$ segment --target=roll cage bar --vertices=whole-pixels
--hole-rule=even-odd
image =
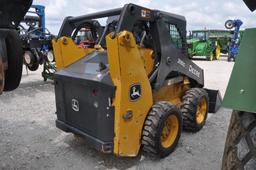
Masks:
[[[58,38],[65,36],[70,37],[76,28],[80,25],[90,22],[95,26],[95,19],[106,18],[107,16],[108,21],[98,43],[104,48],[104,44],[106,35],[111,32],[113,39],[120,31],[126,31],[133,32],[134,27],[138,22],[143,21],[150,24],[150,28],[149,32],[152,37],[152,41],[153,45],[152,48],[154,52],[155,60],[155,66],[151,75],[152,81],[158,81],[156,88],[160,87],[171,72],[177,72],[186,75],[192,79],[196,81],[199,86],[204,86],[203,70],[193,63],[187,58],[186,30],[186,22],[185,17],[161,11],[148,9],[143,7],[132,4],[127,4],[122,8],[118,8],[90,14],[80,16],[76,17],[69,17],[65,18],[58,35]],[[174,25],[179,33],[182,45],[182,48],[177,48],[175,42],[172,41],[171,32],[170,25]],[[110,31],[106,31],[111,23],[111,21],[116,21],[115,29]],[[111,20],[110,18],[115,16],[119,16]],[[186,64],[179,65],[180,62],[184,62]]]

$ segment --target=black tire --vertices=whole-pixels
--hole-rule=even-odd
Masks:
[[[234,25],[233,20],[227,20],[225,23],[225,27],[226,29],[230,29],[234,28]]]
[[[256,114],[237,111],[233,111],[231,118],[227,136],[226,141],[223,157],[222,168],[222,170],[234,170],[238,169],[249,170],[255,170],[256,168]]]
[[[0,93],[1,95],[4,89],[5,76],[4,73],[5,73],[3,60],[1,55],[0,58]]]
[[[31,65],[29,65],[27,66],[30,71],[36,71],[39,67],[39,63],[35,63]]]
[[[37,60],[36,56],[30,51],[26,51],[24,55],[24,56],[27,55],[29,56],[31,61],[29,62],[31,63],[27,63],[25,60],[25,56],[24,58],[24,62],[27,67],[30,71],[36,71],[39,67],[39,62]]]
[[[193,132],[197,132],[202,129],[205,124],[207,117],[208,114],[209,100],[208,94],[204,89],[200,88],[192,88],[185,92],[185,94],[182,99],[181,111],[183,120],[183,126],[184,130],[190,131]],[[204,114],[205,114],[203,119],[199,124],[197,121],[197,112],[198,106],[201,100],[203,100],[203,98],[205,98],[206,106],[206,110]]]
[[[174,151],[178,143],[181,134],[182,126],[182,121],[181,114],[179,110],[175,105],[171,104],[168,102],[159,102],[152,106],[152,107],[145,121],[142,134],[142,141],[143,151],[150,154],[150,155],[157,156],[162,158],[167,156]],[[165,122],[169,117],[170,116],[175,116],[177,119],[178,125],[178,129],[176,137],[173,143],[168,147],[163,147],[161,143],[161,137]]]
[[[7,54],[8,68],[5,72],[5,84],[4,91],[10,91],[15,89],[19,86],[22,74],[23,58],[23,56],[22,58],[24,52],[22,48],[22,44],[20,38],[19,40],[19,36],[16,31],[12,30],[14,31],[10,31],[7,38],[6,39]]]

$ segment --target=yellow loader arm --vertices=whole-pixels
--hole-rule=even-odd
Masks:
[[[115,122],[114,129],[115,133],[114,144],[114,152],[116,155],[135,156],[139,151],[141,145],[140,142],[141,134],[143,125],[148,112],[153,103],[153,100],[150,83],[145,69],[144,68],[144,64],[132,33],[125,31],[119,33],[116,37],[112,39],[110,34],[106,38],[108,53],[109,68],[111,77],[116,88],[116,96],[113,104],[115,107]],[[139,101],[135,102],[130,101],[128,92],[130,88],[130,84],[138,84],[138,82],[141,86],[142,91],[141,93],[142,95]],[[133,117],[128,118],[130,113]],[[134,68],[128,68],[132,66]]]

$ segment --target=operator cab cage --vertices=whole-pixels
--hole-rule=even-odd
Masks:
[[[187,58],[186,29],[186,21],[185,17],[178,15],[160,11],[158,10],[152,10],[132,4],[126,4],[123,8],[119,8],[76,17],[69,17],[65,18],[58,35],[58,38],[65,36],[70,37],[75,41],[75,37],[80,30],[85,27],[90,29],[97,45],[98,43],[101,47],[106,48],[105,37],[111,33],[114,38],[119,32],[124,31],[132,32],[138,44],[143,47],[150,48],[154,51],[155,67],[149,77],[151,82],[154,82],[155,88],[160,88],[170,73],[170,68],[172,68],[171,72],[177,75],[178,74],[186,75],[191,81],[192,86],[197,86],[201,87],[204,85],[203,70],[201,69]],[[102,25],[102,20],[107,18],[106,25]]]
[[[59,33],[58,38],[64,36],[71,37],[71,36],[75,29],[81,28],[85,25],[91,25],[92,28],[100,33],[101,39],[98,40],[100,45],[103,43],[102,37],[105,37],[111,30],[115,34],[125,30],[130,32],[134,32],[134,27],[140,23],[138,22],[143,22],[153,24],[155,24],[157,18],[161,18],[161,20],[167,22],[174,23],[180,34],[182,41],[182,46],[185,50],[186,40],[186,22],[185,17],[169,13],[163,12],[156,10],[151,10],[132,4],[126,4],[123,8],[119,8],[105,11],[76,17],[67,17],[64,21],[61,28]],[[102,30],[104,27],[100,25],[101,24],[94,19],[105,18],[108,17],[107,24],[105,30]],[[157,30],[149,30],[153,32]]]

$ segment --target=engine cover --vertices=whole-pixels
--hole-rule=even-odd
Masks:
[[[67,132],[71,132],[83,136],[84,138],[98,149],[104,152],[112,152],[114,133],[114,109],[112,106],[112,100],[115,89],[111,80],[108,69],[107,52],[99,52],[95,51],[66,68],[56,73],[54,78],[55,82],[56,107],[57,109],[57,119],[56,123],[57,127]]]

